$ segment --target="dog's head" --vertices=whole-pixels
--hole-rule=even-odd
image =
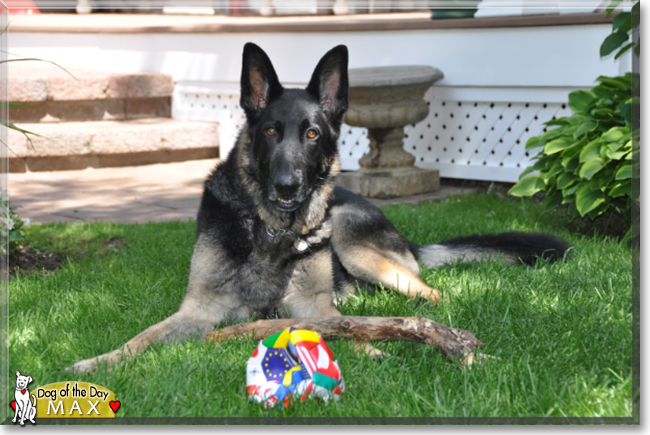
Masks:
[[[29,376],[22,376],[19,371],[16,371],[15,373],[17,377],[16,384],[17,389],[22,390],[27,388],[28,384],[32,382],[33,379]]]
[[[244,46],[241,82],[241,105],[247,117],[250,142],[248,159],[250,172],[260,185],[264,197],[272,208],[285,212],[292,212],[299,208],[317,187],[331,178],[333,162],[337,161],[337,142],[344,114],[348,107],[348,52],[345,46],[339,45],[325,54],[317,65],[306,89],[285,89],[280,83],[270,60],[264,51],[255,44],[249,43]]]

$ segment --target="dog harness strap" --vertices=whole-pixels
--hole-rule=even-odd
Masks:
[[[274,237],[289,234],[293,234],[293,231],[286,229],[280,229],[278,230],[267,228],[267,233],[270,237]]]

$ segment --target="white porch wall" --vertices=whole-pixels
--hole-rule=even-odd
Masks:
[[[242,46],[249,41],[259,44],[270,56],[281,79],[287,82],[306,83],[318,59],[335,44],[346,44],[350,52],[350,67],[421,64],[437,66],[446,76],[436,84],[444,86],[590,86],[598,74],[615,75],[629,68],[630,58],[617,62],[612,58],[600,59],[598,51],[601,42],[611,31],[611,25],[575,25],[520,28],[406,30],[374,32],[277,33],[158,34],[154,33],[122,34],[9,33],[8,40],[9,51],[18,55],[42,57],[69,67],[122,71],[146,71],[172,74],[176,81],[209,81],[235,82],[239,79]]]

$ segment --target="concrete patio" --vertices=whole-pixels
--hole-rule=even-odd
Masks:
[[[148,222],[195,219],[199,205],[204,179],[220,159],[208,159],[180,162],[128,167],[45,172],[31,172],[9,175],[9,191],[12,205],[17,206],[17,212],[20,216],[29,218],[32,224],[58,222],[96,221],[129,222]],[[476,187],[443,186],[435,193],[387,200],[371,200],[378,205],[409,203],[414,204],[434,200],[439,200],[452,195],[477,191]]]

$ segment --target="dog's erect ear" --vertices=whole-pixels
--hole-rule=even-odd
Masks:
[[[17,377],[20,377],[21,375],[19,371],[16,371],[15,373]]]
[[[348,107],[348,52],[347,47],[343,45],[339,45],[332,49],[323,56],[316,67],[306,90],[320,101],[321,105],[331,122],[338,124],[342,123],[342,118]]]
[[[244,46],[241,79],[241,96],[240,103],[250,122],[259,116],[259,115],[270,102],[281,95],[283,90],[276,73],[270,60],[266,53],[258,46],[252,43],[248,43]]]

